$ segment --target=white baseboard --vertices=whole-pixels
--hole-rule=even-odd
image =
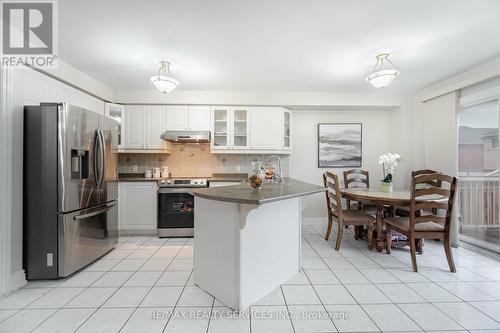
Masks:
[[[13,291],[21,288],[25,286],[27,283],[25,272],[24,270],[21,270],[11,274],[10,281],[10,290]]]

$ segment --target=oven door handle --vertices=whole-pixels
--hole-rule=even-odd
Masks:
[[[159,188],[158,191],[159,194],[166,193],[184,193],[191,194],[192,196],[192,192],[188,189],[184,188]]]

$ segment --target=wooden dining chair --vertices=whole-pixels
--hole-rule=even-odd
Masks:
[[[420,170],[412,171],[411,176],[412,178],[416,176],[434,174],[436,174],[440,172],[429,169],[422,169]],[[409,207],[397,207],[395,214],[401,216],[409,216]],[[429,181],[431,182],[420,184],[418,187],[423,188],[431,186],[437,187],[441,187],[441,181]],[[416,239],[417,254],[423,254],[424,243],[424,239]],[[416,211],[417,216],[419,216],[423,213],[420,211]],[[433,212],[436,216],[438,210],[434,209]]]
[[[368,247],[371,251],[373,240],[373,226],[375,222],[374,217],[360,210],[348,209],[342,209],[342,198],[338,179],[338,175],[326,171],[323,175],[324,184],[327,189],[326,194],[328,209],[328,225],[327,232],[325,236],[325,240],[328,240],[331,232],[334,218],[338,223],[338,231],[335,248],[338,251],[340,247],[343,235],[344,227],[345,225],[362,226],[367,225],[368,229]]]
[[[393,229],[405,235],[408,239],[410,249],[413,271],[417,273],[416,248],[415,239],[439,239],[443,241],[445,252],[451,273],[456,271],[452,253],[450,235],[451,220],[455,195],[456,183],[456,177],[453,177],[438,173],[433,174],[424,174],[413,176],[411,182],[411,199],[408,217],[397,217],[389,218],[384,220],[387,232],[386,239],[386,250],[390,255],[392,241],[391,230]],[[443,216],[439,215],[440,211],[444,212]]]
[[[343,172],[344,188],[370,188],[370,183],[369,172],[365,170],[359,169],[352,169]],[[356,208],[365,212],[370,212],[370,214],[376,214],[376,205],[368,203],[358,202],[357,201],[355,209]],[[362,238],[363,226],[355,226],[355,240]],[[347,208],[352,209],[354,205],[352,205],[351,200],[345,199]]]
[[[412,171],[411,176],[412,178],[416,176],[427,175],[433,174],[437,174],[440,172],[429,169],[424,169],[420,170]],[[428,186],[441,187],[441,183],[439,181],[433,182],[431,180],[431,182],[420,184],[419,187],[423,188]],[[396,213],[399,215],[404,215],[404,216],[408,215],[409,211],[409,207],[398,207]]]
[[[352,169],[343,172],[344,184],[345,188],[370,188],[369,176],[369,172],[365,170],[357,169]],[[351,208],[351,201],[346,199],[347,208]],[[360,201],[357,204],[358,209],[363,209],[363,205]]]

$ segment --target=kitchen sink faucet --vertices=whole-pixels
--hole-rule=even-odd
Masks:
[[[278,168],[279,172],[278,173],[274,172],[273,175],[273,179],[274,181],[277,175],[279,178],[279,182],[282,183],[283,183],[283,173],[281,159],[279,156],[275,155],[271,155],[267,160],[266,165],[267,163],[268,167],[271,160],[276,159],[278,162]]]

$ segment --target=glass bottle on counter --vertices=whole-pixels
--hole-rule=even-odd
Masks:
[[[252,162],[252,165],[251,170],[248,175],[248,179],[249,183],[253,189],[261,189],[262,183],[263,183],[265,178],[265,174],[263,169],[262,162],[258,161],[254,161],[256,162]]]

